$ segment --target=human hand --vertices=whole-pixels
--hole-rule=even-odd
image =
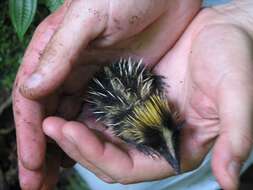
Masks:
[[[253,69],[252,60],[252,40],[253,36],[252,27],[248,18],[252,13],[253,6],[252,2],[246,0],[244,1],[236,1],[229,4],[202,11],[197,17],[182,37],[175,47],[174,51],[169,52],[157,67],[156,71],[166,76],[166,82],[169,86],[168,93],[171,100],[177,103],[186,119],[187,125],[183,131],[182,154],[182,162],[197,163],[201,160],[210,147],[213,147],[212,156],[212,171],[222,189],[228,190],[237,189],[239,184],[239,175],[241,167],[252,149],[252,129],[253,91],[252,84],[253,80],[252,73]]]
[[[218,14],[213,10],[205,10],[196,18],[179,41],[154,68],[156,72],[166,77],[168,96],[172,102],[177,104],[186,121],[186,126],[182,132],[181,155],[182,170],[187,171],[196,168],[213,145],[212,169],[215,176],[223,189],[237,189],[240,168],[247,157],[252,146],[252,89],[251,85],[253,81],[252,72],[252,34],[248,33],[247,22],[239,25],[235,18],[241,18],[241,10],[236,7],[232,10],[239,16],[232,19],[233,23],[226,13],[226,6],[218,9],[225,14]],[[173,171],[164,160],[159,161],[150,159],[132,149],[127,148],[103,131],[106,137],[102,139],[91,128],[98,128],[92,121],[86,120],[85,125],[75,122],[69,122],[59,117],[49,117],[44,121],[43,128],[46,134],[55,140],[66,153],[93,172],[102,179],[108,182],[119,182],[125,184],[163,178],[173,175]]]
[[[19,165],[19,173],[21,185],[23,189],[52,189],[56,182],[58,174],[59,166],[65,162],[60,151],[54,151],[50,162],[46,163],[45,157],[46,147],[46,140],[41,128],[42,120],[49,115],[57,115],[67,119],[73,119],[79,110],[81,101],[80,94],[89,77],[96,68],[93,63],[105,62],[109,59],[113,59],[117,57],[131,55],[137,57],[143,57],[149,65],[158,61],[163,55],[174,43],[192,18],[197,12],[200,5],[200,1],[193,0],[183,4],[177,1],[132,1],[122,4],[115,1],[89,1],[78,0],[74,1],[65,1],[64,6],[46,19],[37,29],[31,42],[27,50],[21,66],[17,75],[13,93],[13,105],[17,134]],[[176,27],[174,21],[178,21]],[[170,34],[169,38],[166,36]]]

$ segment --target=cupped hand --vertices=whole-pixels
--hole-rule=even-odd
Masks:
[[[160,0],[156,1],[129,1],[121,3],[117,1],[102,1],[66,0],[63,6],[39,25],[27,50],[16,78],[13,93],[13,107],[17,132],[20,183],[23,189],[52,189],[56,182],[60,165],[69,165],[70,160],[57,148],[52,148],[49,155],[45,155],[51,148],[47,147],[46,152],[46,139],[42,131],[42,121],[47,116],[56,115],[68,120],[75,119],[80,110],[82,95],[86,83],[99,64],[118,57],[130,55],[137,58],[143,58],[148,65],[156,63],[175,42],[198,10],[201,2],[195,0],[184,2]],[[50,147],[55,145],[49,140]],[[173,22],[177,22],[176,27]]]
[[[209,150],[213,147],[212,170],[222,188],[230,190],[237,189],[240,169],[246,159],[252,147],[252,97],[253,93],[252,84],[253,80],[252,73],[253,69],[252,62],[252,34],[248,32],[244,24],[238,22],[225,14],[226,7],[220,7],[218,11],[224,11],[224,14],[219,14],[213,10],[206,10],[202,11],[171,50],[158,62],[154,69],[157,74],[164,75],[169,99],[177,105],[186,122],[185,127],[182,132],[181,155],[182,170],[187,171],[196,168]],[[59,117],[48,117],[43,124],[44,132],[58,143],[63,150],[72,158],[86,167],[102,179],[108,182],[117,182],[125,184],[164,178],[174,174],[172,168],[163,160],[149,158],[133,149],[126,146],[108,134],[107,130],[98,132],[94,129],[103,129],[91,120],[87,119],[82,122],[68,121]],[[235,13],[240,15],[238,9],[234,8]],[[87,111],[84,106],[83,111]]]

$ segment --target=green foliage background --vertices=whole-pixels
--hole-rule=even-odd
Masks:
[[[11,0],[7,1],[0,1],[0,94],[10,94],[11,88],[18,68],[22,60],[22,57],[27,46],[31,38],[33,32],[38,24],[42,20],[51,12],[56,10],[65,0]]]
[[[6,90],[10,90],[17,70],[22,58],[24,50],[30,38],[31,33],[29,36],[28,34],[23,43],[20,42],[15,32],[10,19],[8,9],[8,2],[6,1],[1,1],[0,4],[0,91]]]

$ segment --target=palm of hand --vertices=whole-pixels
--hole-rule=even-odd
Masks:
[[[185,168],[192,168],[201,161],[213,144],[212,169],[220,184],[229,189],[234,189],[234,185],[237,180],[235,173],[239,173],[240,165],[248,155],[252,143],[251,128],[251,121],[252,89],[251,85],[252,81],[252,77],[251,73],[252,69],[250,48],[249,46],[251,39],[243,31],[232,26],[215,25],[201,31],[197,36],[191,36],[192,45],[188,48],[190,32],[186,33],[174,48],[162,61],[157,67],[156,71],[166,76],[166,81],[169,86],[168,90],[168,94],[171,99],[176,102],[181,111],[184,115],[186,120],[186,126],[183,132],[183,136],[181,149],[182,163]]]
[[[206,65],[201,65],[196,61],[191,63],[188,53],[191,50],[186,48],[184,43],[179,42],[178,48],[176,45],[175,50],[168,53],[155,67],[155,72],[165,77],[165,81],[168,88],[167,90],[169,99],[177,104],[186,121],[186,125],[183,130],[181,148],[181,153],[182,167],[183,171],[191,170],[199,164],[214,142],[214,138],[219,134],[220,126],[220,117],[218,113],[216,105],[218,100],[215,96],[218,86],[219,76],[222,76],[223,71],[216,68],[209,71],[218,71],[208,73],[200,70]],[[66,147],[66,140],[61,140],[57,141],[60,145],[71,157],[90,169],[94,171],[94,166],[100,170],[104,171],[104,175],[97,171],[97,175],[102,178],[108,180],[108,176],[112,179],[122,183],[131,183],[140,181],[158,179],[173,175],[173,171],[164,160],[154,159],[148,158],[142,154],[131,148],[130,149],[123,145],[117,146],[118,140],[110,136],[110,140],[103,140],[100,142],[94,134],[83,129],[86,127],[76,123],[67,123],[57,118],[48,118],[43,126],[58,126],[59,130],[55,130],[54,134],[65,134],[69,133],[73,130],[78,143],[74,149],[71,145]],[[107,155],[99,156],[99,151],[90,153],[86,148],[81,145],[93,147],[95,151],[99,146],[104,151],[110,152]],[[99,125],[90,120],[82,121],[91,128],[99,128]],[[87,133],[94,139],[89,142],[90,137],[87,137]],[[82,77],[84,72],[80,72],[78,76]],[[206,76],[211,76],[208,81],[206,81]],[[104,169],[107,163],[109,170]],[[46,128],[46,132],[50,137],[50,133]],[[108,137],[107,131],[103,131],[106,135]],[[105,144],[111,144],[105,148]],[[72,109],[75,106],[69,105]],[[84,116],[86,110],[84,108]]]

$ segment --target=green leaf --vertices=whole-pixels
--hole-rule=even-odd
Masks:
[[[51,12],[53,12],[59,8],[59,6],[61,6],[64,2],[64,0],[44,0],[45,5],[46,5]]]
[[[37,0],[9,0],[9,8],[11,20],[16,32],[17,33],[20,40],[23,41],[23,38],[26,32],[33,20],[34,16],[36,12],[37,6]]]

